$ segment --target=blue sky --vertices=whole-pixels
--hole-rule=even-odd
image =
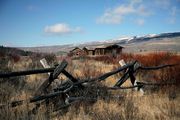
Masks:
[[[23,47],[56,45],[69,44],[75,44],[93,41],[107,40],[127,36],[141,35],[150,34],[168,32],[175,32],[180,31],[180,0],[0,0],[0,45],[12,46],[19,47]]]

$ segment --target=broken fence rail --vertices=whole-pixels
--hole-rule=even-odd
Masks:
[[[106,87],[106,88],[111,90],[124,89],[130,89],[138,87],[138,88],[147,85],[162,85],[162,84],[156,83],[146,83],[138,82],[138,84],[133,86],[125,87],[121,87],[122,82],[123,83],[130,77],[132,83],[133,83],[135,79],[134,74],[137,70],[154,70],[175,66],[180,64],[173,64],[157,66],[149,67],[145,67],[138,65],[137,64],[135,68],[136,61],[129,63],[115,70],[104,74],[99,76],[99,77],[89,79],[79,80],[74,77],[69,73],[65,70],[66,67],[68,63],[64,60],[58,66],[50,68],[40,69],[23,71],[15,72],[4,73],[0,73],[0,78],[5,78],[19,76],[29,75],[33,74],[48,73],[49,71],[50,75],[49,78],[43,82],[43,83],[38,89],[37,93],[36,92],[35,97],[30,98],[29,101],[30,103],[37,102],[42,100],[49,99],[68,92],[72,90],[76,85],[76,87],[83,84],[83,83],[87,83],[91,82],[100,81],[104,80],[109,77],[124,70],[128,69],[128,70],[116,84],[114,87]],[[51,93],[43,95],[40,95],[36,94],[45,90],[53,81],[55,79],[59,76],[60,73],[62,73],[69,78],[72,82],[70,87],[65,87],[63,90],[61,89],[56,88],[56,92]],[[22,100],[18,101],[14,101],[8,104],[12,107],[18,106],[23,104],[25,100]],[[1,105],[0,108],[3,106],[5,105]],[[166,83],[163,85],[167,85],[167,83]],[[169,83],[172,84],[174,83]]]
[[[20,71],[14,72],[0,73],[0,78],[6,78],[11,77],[22,76],[36,74],[46,73],[50,72],[54,72],[54,71],[56,67],[51,67],[53,68],[48,68],[40,69],[32,70]],[[107,73],[106,74],[99,77],[99,79],[103,79],[103,77],[108,76],[112,75],[110,74],[115,74],[122,71],[123,70],[135,64],[135,62],[128,64],[125,66],[121,67],[115,71]],[[67,71],[65,70],[62,71],[63,74],[67,74]]]
[[[48,99],[53,98],[64,93],[67,93],[73,89],[73,87],[77,86],[79,84],[75,83],[77,84],[72,85],[68,88],[63,91],[60,91],[60,90],[56,92],[45,95],[37,96],[33,97],[28,100],[23,100],[15,101],[8,103],[9,106],[14,107],[21,105],[26,101],[30,103],[32,103]],[[140,88],[146,86],[155,86],[170,85],[175,85],[176,83],[151,83],[138,82],[137,81],[138,85],[131,86],[121,87],[102,87],[108,90],[114,90],[127,89]],[[2,108],[6,106],[7,106],[7,104],[5,105],[0,105],[0,108]],[[72,100],[71,99],[71,98],[74,99],[76,98],[76,97],[69,97],[68,99]],[[101,89],[101,87],[97,87],[97,89]],[[77,99],[79,98],[81,97],[77,97],[78,98],[76,99],[77,100],[81,100],[81,99]],[[83,97],[84,101],[86,98],[87,97]],[[92,100],[95,100],[95,98],[92,98]],[[87,99],[89,99],[88,97]]]
[[[0,73],[0,78],[6,78],[13,77],[22,76],[35,74],[39,74],[51,72],[55,72],[54,71],[56,67],[51,67],[53,68],[48,68],[40,69],[30,70],[20,71],[12,72]],[[117,73],[122,71],[130,67],[131,66],[132,66],[138,61],[134,61],[136,62],[130,63],[114,71],[110,72],[98,77],[99,78],[95,78],[101,80],[105,79],[110,76]],[[179,65],[180,64],[170,64],[168,65],[163,65],[159,66],[147,67],[139,66],[138,69],[145,70],[155,70],[164,68],[169,67],[171,67]],[[72,80],[73,78],[76,82],[76,79],[65,70],[61,70],[63,71],[61,72],[67,76],[71,77]]]

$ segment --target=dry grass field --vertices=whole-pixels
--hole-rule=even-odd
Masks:
[[[141,96],[140,92],[133,89],[127,90],[106,90],[102,88],[100,95],[96,102],[82,101],[78,101],[74,103],[69,107],[55,112],[53,112],[53,105],[47,108],[44,104],[41,106],[36,114],[29,112],[36,104],[29,103],[28,98],[32,97],[38,86],[40,86],[44,79],[49,76],[46,74],[41,74],[18,77],[0,79],[0,105],[7,105],[0,108],[0,119],[5,120],[24,120],[26,119],[41,120],[47,119],[58,120],[120,120],[118,119],[126,120],[178,120],[180,117],[180,78],[179,80],[180,72],[180,65],[172,68],[167,68],[155,71],[141,71],[135,76],[139,81],[148,82],[156,82],[160,83],[169,82],[173,82],[177,84],[173,85],[169,85],[157,87],[158,86],[148,86],[144,88],[145,93]],[[116,69],[120,66],[118,62],[119,60],[124,59],[127,63],[134,60],[138,60],[142,65],[147,66],[156,66],[158,65],[179,63],[180,59],[180,56],[176,54],[162,52],[160,53],[151,53],[143,55],[137,54],[124,54],[113,59],[111,56],[84,57],[75,59],[65,58],[68,62],[67,71],[77,78],[81,79],[86,78],[92,78],[111,71]],[[42,68],[42,67],[39,61],[42,57],[36,56],[27,57],[13,58],[6,56],[0,57],[0,65],[1,71],[14,71],[31,69]],[[121,76],[118,72],[118,74],[114,75],[103,81],[95,83],[95,85],[100,86],[107,86],[112,87]],[[8,105],[9,102],[15,100],[26,100],[23,105],[12,108]],[[54,60],[51,56],[47,61],[48,61],[51,66],[55,63],[61,62],[61,59]],[[64,75],[59,76],[59,82],[67,79]],[[130,86],[130,83],[128,79],[124,86]],[[96,91],[97,94],[97,89],[89,89],[89,92]],[[60,83],[56,80],[54,84],[58,84]]]

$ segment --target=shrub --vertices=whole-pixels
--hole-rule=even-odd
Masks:
[[[157,66],[167,64],[178,64],[180,60],[180,55],[172,53],[166,52],[154,52],[152,53],[144,54],[140,54],[124,53],[120,55],[115,58],[113,58],[110,56],[101,56],[91,57],[88,59],[92,59],[97,61],[101,61],[107,64],[112,64],[120,66],[119,65],[119,60],[124,59],[126,63],[130,62],[131,61],[137,60],[139,62],[144,66]],[[144,75],[146,76],[145,80],[148,79],[152,81],[153,80],[160,82],[174,82],[178,85],[180,85],[180,79],[179,81],[180,71],[180,65],[176,65],[178,66],[165,68],[159,70],[153,71],[142,71],[142,74],[140,75]],[[146,78],[149,74],[151,77]],[[152,77],[153,75],[153,79]]]

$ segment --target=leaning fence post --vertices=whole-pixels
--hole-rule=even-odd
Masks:
[[[50,67],[47,62],[45,58],[44,58],[40,60],[40,62],[44,68],[50,68]],[[50,75],[50,72],[47,73]]]
[[[65,69],[68,63],[64,60],[60,63],[62,64],[60,64],[53,70],[55,71],[51,73],[48,79],[46,79],[38,89],[36,93],[35,94],[35,95],[39,95],[37,94],[44,92],[49,85],[56,79],[57,79],[58,75]]]
[[[119,61],[119,64],[122,66],[126,65],[125,61],[123,59]],[[138,80],[135,79],[134,83],[132,83],[134,87],[135,86],[139,84],[137,84]],[[142,94],[143,96],[144,92],[142,88],[141,87],[139,90]],[[138,88],[134,88],[134,89],[138,91]],[[129,68],[128,67],[128,69],[129,69]],[[127,71],[127,70],[126,69],[126,71]]]

